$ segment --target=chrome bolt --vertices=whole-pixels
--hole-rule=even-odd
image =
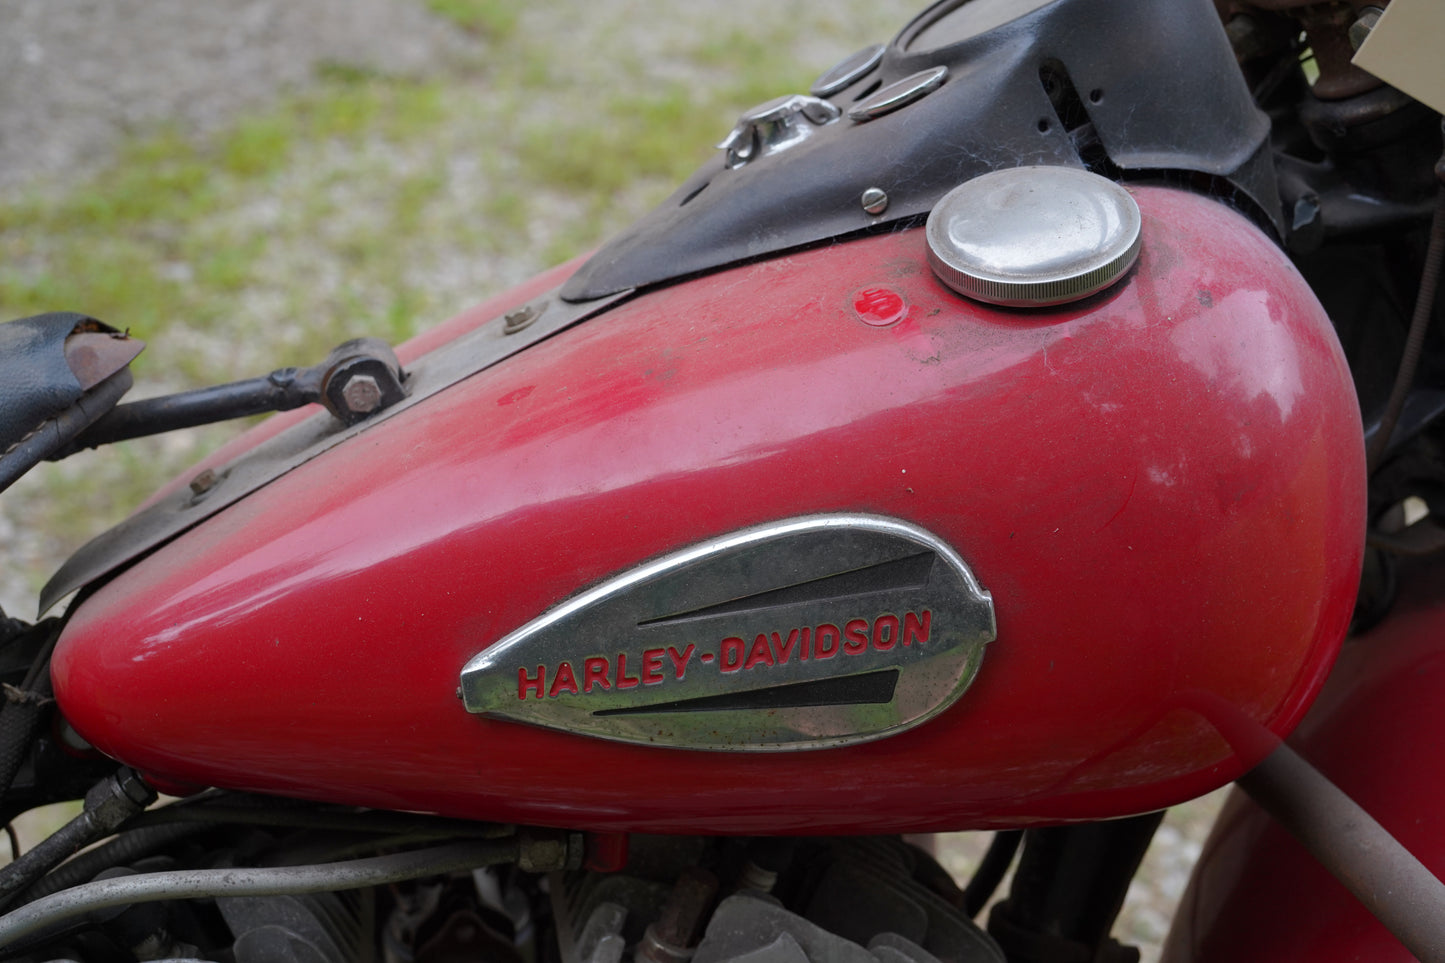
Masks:
[[[342,389],[342,398],[348,410],[355,414],[368,414],[380,407],[382,399],[381,389],[373,375],[357,374],[349,378]]]
[[[1348,29],[1348,39],[1353,50],[1357,52],[1379,21],[1384,11],[1380,7],[1369,6],[1362,9],[1357,18]]]
[[[889,197],[882,189],[875,187],[870,187],[862,193],[860,201],[862,207],[865,212],[874,215],[882,214],[887,208],[889,204]]]

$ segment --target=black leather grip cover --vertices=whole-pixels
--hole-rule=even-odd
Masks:
[[[64,350],[66,339],[79,327],[95,331],[113,331],[109,327],[85,315],[73,312],[53,312],[0,324],[0,456],[9,450],[38,426],[73,405],[83,394],[82,386],[67,364]]]

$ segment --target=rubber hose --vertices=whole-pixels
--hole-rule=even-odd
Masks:
[[[8,792],[32,744],[44,704],[52,695],[51,681],[48,672],[43,672],[31,686],[24,689],[31,697],[25,701],[6,703],[0,713],[0,798]]]
[[[158,826],[128,831],[102,846],[80,854],[38,880],[17,897],[14,905],[18,907],[75,885],[87,882],[106,869],[127,864],[151,855],[174,843],[213,828],[214,825],[192,823]]]

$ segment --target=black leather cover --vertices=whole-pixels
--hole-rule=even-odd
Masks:
[[[86,315],[73,312],[54,312],[0,324],[0,455],[9,450],[35,428],[74,404],[84,392],[81,385],[67,364],[64,352],[65,340],[79,327],[94,331],[114,330]]]
[[[878,69],[831,96],[844,115],[789,148],[729,169],[725,150],[717,153],[662,205],[606,244],[568,279],[560,295],[577,303],[861,233],[896,229],[924,218],[947,191],[985,172],[1028,165],[1090,166],[1114,179],[1169,179],[1188,187],[1200,182],[1277,228],[1281,216],[1266,116],[1257,108],[1235,60],[1214,3],[1206,0],[1066,0],[976,4],[959,0],[940,0],[912,21],[889,46]],[[876,89],[941,65],[951,71],[943,86],[907,106],[865,122],[855,122],[846,112]],[[862,207],[860,198],[869,187],[883,190],[889,200],[878,215]],[[1073,85],[1076,108],[1043,82],[1046,70],[1056,84]],[[1005,22],[982,30],[990,18]]]

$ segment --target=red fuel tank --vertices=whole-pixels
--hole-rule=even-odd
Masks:
[[[82,598],[52,662],[56,697],[73,727],[104,752],[165,780],[482,819],[612,830],[752,833],[929,831],[1092,819],[1162,808],[1230,781],[1259,757],[1234,735],[1251,727],[1288,733],[1312,700],[1346,630],[1360,565],[1365,498],[1361,427],[1348,371],[1324,313],[1284,256],[1247,221],[1211,199],[1140,186],[1143,250],[1125,281],[1080,303],[1046,310],[992,309],[961,299],[930,274],[922,229],[858,239],[735,268],[631,298],[360,431],[188,530]]]

